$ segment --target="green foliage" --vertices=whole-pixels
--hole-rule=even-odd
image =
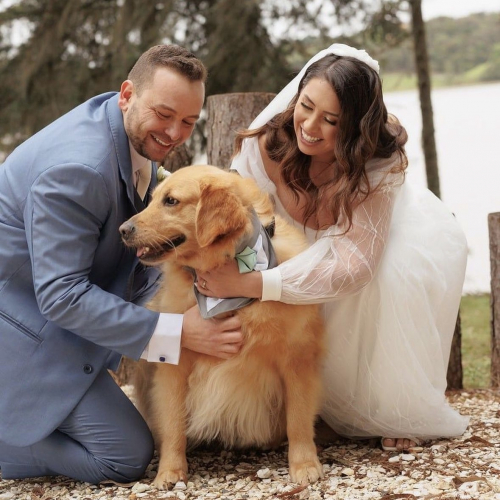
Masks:
[[[462,297],[461,306],[462,346],[462,359],[464,375],[464,388],[485,388],[490,386],[491,346],[490,303],[490,298],[489,294],[482,294],[480,295],[466,295]]]
[[[3,112],[0,127],[1,149],[7,151],[67,111],[94,95],[112,90],[118,90],[134,62],[143,51],[155,44],[169,42],[183,45],[197,53],[206,63],[209,70],[208,94],[234,91],[279,89],[287,80],[287,64],[280,46],[271,43],[270,37],[262,21],[261,1],[234,2],[230,0],[170,0],[158,1],[136,0],[19,0],[0,14],[0,108]],[[31,35],[20,47],[13,46],[11,37],[14,21],[28,26]],[[302,5],[305,0],[294,0],[295,4]]]
[[[307,0],[241,0],[15,0],[10,7],[0,12],[0,107],[2,114],[0,125],[0,152],[7,152],[48,123],[91,96],[111,90],[117,90],[140,53],[156,43],[173,42],[193,50],[208,66],[207,95],[230,92],[258,91],[277,92],[312,54],[334,42],[349,43],[366,49],[381,62],[383,79],[389,81],[393,72],[407,76],[413,73],[414,59],[407,25],[399,19],[408,7],[407,0],[383,0],[373,12],[374,3],[363,0],[333,0],[329,2],[311,2]],[[498,14],[478,14],[462,19],[439,18],[426,23],[432,71],[450,76],[452,84],[459,77],[466,81],[499,79],[500,69]],[[367,27],[351,37],[338,36],[333,40],[329,35],[332,29],[340,25],[347,27],[353,16]],[[20,47],[11,44],[15,24],[26,26],[31,35]],[[279,40],[270,33],[275,23],[285,27]],[[331,6],[333,14],[325,15],[326,6]],[[304,32],[313,34],[304,40]]]
[[[499,48],[500,40],[500,15],[495,13],[491,14],[480,13],[457,19],[445,17],[434,18],[426,23],[426,30],[431,72],[435,74],[443,74],[463,77],[467,73],[474,74],[475,81],[487,81],[500,79],[498,68],[500,64]],[[384,72],[391,73],[414,73],[414,63],[413,48],[410,40],[405,40],[400,46],[386,51],[380,61]]]

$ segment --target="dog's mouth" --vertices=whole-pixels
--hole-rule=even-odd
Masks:
[[[147,262],[151,262],[159,260],[163,256],[182,244],[186,241],[186,235],[180,235],[170,239],[165,243],[158,246],[149,246],[139,247],[136,253],[137,257],[142,261]]]

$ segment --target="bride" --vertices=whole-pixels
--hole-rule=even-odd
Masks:
[[[388,114],[383,99],[378,63],[364,51],[340,44],[335,44],[316,55],[237,139],[237,152],[231,167],[243,176],[254,178],[260,187],[272,195],[278,212],[291,223],[303,229],[311,243],[309,249],[273,269],[240,274],[233,262],[217,272],[197,276],[200,282],[206,281],[206,289],[199,288],[200,293],[216,297],[242,296],[293,303],[322,303],[327,330],[327,353],[323,368],[324,401],[321,413],[323,420],[340,435],[356,438],[381,437],[383,449],[399,451],[420,445],[420,440],[461,435],[469,422],[449,406],[445,397],[447,368],[466,266],[467,244],[459,224],[444,204],[429,191],[410,185],[405,179],[407,160],[404,148],[407,132],[395,117]]]

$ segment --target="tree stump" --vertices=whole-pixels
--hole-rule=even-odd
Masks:
[[[181,168],[192,164],[193,160],[193,155],[188,149],[185,144],[176,147],[167,155],[162,163],[165,169],[172,173]]]
[[[491,332],[492,338],[491,345],[492,349],[491,356],[491,383],[492,387],[496,388],[500,387],[500,212],[488,214],[489,243],[490,251],[491,287]]]
[[[269,103],[275,97],[274,93],[251,92],[247,93],[233,93],[213,95],[207,98],[207,122],[206,126],[207,144],[207,163],[228,169],[234,149],[234,141],[236,132],[249,126],[253,120]]]

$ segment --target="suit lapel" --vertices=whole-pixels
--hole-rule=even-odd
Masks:
[[[156,162],[152,162],[152,170],[151,181],[144,201],[141,200],[137,193],[133,183],[132,168],[128,138],[125,132],[122,112],[118,105],[118,94],[109,100],[107,110],[112,135],[114,139],[119,171],[122,182],[125,184],[127,195],[131,204],[135,207],[136,211],[140,211],[144,209],[150,201],[152,192],[157,184],[157,180],[156,173],[158,166]]]
[[[118,104],[118,94],[117,94],[109,100],[106,112],[107,112],[111,131],[115,146],[115,151],[118,163],[118,169],[121,180],[125,185],[127,196],[131,204],[139,211],[139,206],[145,207],[137,194],[133,183],[132,168],[128,138],[125,132],[122,112]],[[137,205],[137,201],[140,201],[141,205]]]

